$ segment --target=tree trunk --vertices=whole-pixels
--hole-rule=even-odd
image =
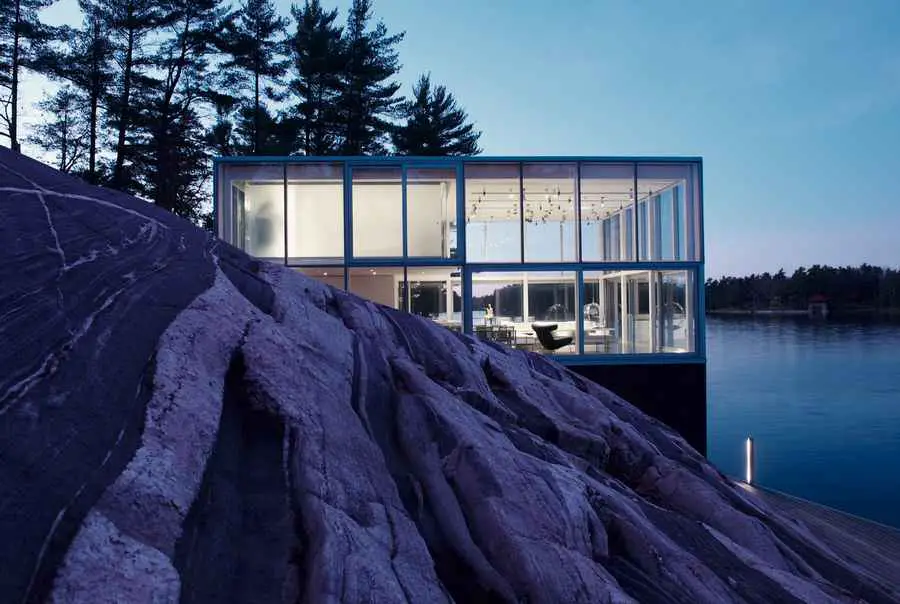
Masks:
[[[63,118],[63,124],[61,146],[61,151],[60,172],[68,172],[67,166],[68,154],[68,138],[69,124],[68,119],[69,117],[67,108],[63,113],[62,120]]]
[[[89,154],[88,181],[96,185],[97,180],[96,175],[96,158],[97,130],[98,96],[96,92],[92,90],[90,99]]]
[[[128,125],[127,121],[130,113],[130,94],[133,64],[134,32],[134,28],[129,26],[128,38],[123,75],[123,89],[120,104],[118,131],[116,150],[116,157],[113,175],[113,186],[120,189],[124,186],[124,159],[126,137]],[[133,17],[129,13],[129,18]]]
[[[257,70],[254,75],[255,93],[254,118],[254,130],[253,135],[254,139],[253,148],[253,154],[255,155],[259,154],[260,142],[259,138],[260,122],[260,113],[259,86],[260,82],[259,71]]]
[[[20,148],[17,137],[17,115],[18,93],[19,50],[21,20],[21,0],[16,0],[13,47],[12,51],[11,111],[11,116],[9,132],[10,142],[11,149],[18,152]]]
[[[100,97],[102,93],[102,83],[101,79],[102,61],[99,50],[101,31],[100,25],[96,17],[92,24],[93,32],[91,71],[90,97],[89,140],[89,152],[88,179],[93,185],[98,182],[96,170],[97,142],[98,117]]]

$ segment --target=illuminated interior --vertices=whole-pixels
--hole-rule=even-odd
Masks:
[[[459,158],[356,158],[352,159],[300,158],[254,162],[224,159],[217,162],[216,210],[221,238],[262,259],[282,263],[340,289],[346,289],[373,302],[426,317],[451,329],[510,346],[564,357],[646,354],[702,354],[701,296],[702,254],[699,160],[570,160]]]

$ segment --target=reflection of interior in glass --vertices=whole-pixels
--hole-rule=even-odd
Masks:
[[[407,172],[407,219],[408,255],[416,257],[451,258],[457,257],[456,190],[456,170],[452,168],[409,168]]]
[[[284,167],[279,165],[250,165],[246,166],[229,166],[225,174],[226,181],[225,186],[231,195],[233,243],[253,256],[264,259],[284,261]]]
[[[580,190],[582,231],[582,257],[584,261],[604,261],[633,260],[633,219],[634,189],[634,167],[630,164],[600,164],[586,163],[581,166]]]
[[[605,271],[607,272],[584,272],[585,303],[583,309],[585,353],[649,353],[654,352],[675,353],[692,351],[694,327],[691,283],[688,271]]]
[[[353,253],[355,257],[403,257],[402,230],[402,173],[399,167],[361,167],[352,169]]]
[[[686,217],[690,215],[689,188],[692,167],[681,164],[649,165],[637,164],[637,191],[635,195],[635,173],[632,165],[596,164],[587,163],[581,166],[582,257],[586,261],[628,261],[634,259],[634,208],[636,203],[638,230],[637,244],[639,260],[688,260],[689,226]]]
[[[410,267],[408,271],[409,311],[413,314],[425,317],[456,331],[461,331],[462,325],[462,290],[461,273],[459,267]]]
[[[575,272],[533,271],[524,273],[474,273],[473,278],[472,312],[475,335],[481,339],[499,342],[513,347],[551,354],[577,354],[577,325],[579,304],[577,300]]]
[[[466,253],[468,262],[521,262],[521,239],[520,208],[521,186],[519,164],[482,164],[478,163],[465,165],[466,233]]]
[[[656,331],[654,352],[694,352],[694,336],[696,328],[694,321],[695,307],[693,297],[693,286],[692,273],[685,271],[657,271],[655,275],[656,314],[654,321]]]
[[[688,245],[692,230],[690,192],[688,187],[691,177],[691,168],[687,165],[653,165],[639,164],[637,173],[638,179],[638,210],[639,260],[665,261],[693,259],[688,257]]]

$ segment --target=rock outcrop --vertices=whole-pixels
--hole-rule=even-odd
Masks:
[[[335,290],[282,267],[258,262],[148,203],[72,179],[5,150],[0,154],[0,602],[766,602],[892,602],[900,597],[890,582],[839,556],[803,527],[732,484],[673,432],[606,390],[537,355],[501,348]]]

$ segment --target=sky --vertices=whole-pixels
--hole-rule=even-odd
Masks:
[[[420,72],[431,72],[433,81],[447,85],[482,131],[481,145],[486,155],[702,156],[704,163],[706,277],[787,269],[815,264],[900,266],[900,195],[892,180],[900,174],[900,16],[899,0],[645,0],[568,0],[552,3],[524,0],[456,0],[451,4],[410,0],[375,0],[375,11],[392,32],[406,31],[398,52],[403,66],[400,76],[407,93]],[[78,23],[76,0],[63,0],[46,11],[47,21]],[[51,87],[34,76],[26,78],[23,111],[33,117],[30,105]],[[346,8],[350,0],[323,0],[323,5]],[[291,2],[275,0],[286,16]]]

